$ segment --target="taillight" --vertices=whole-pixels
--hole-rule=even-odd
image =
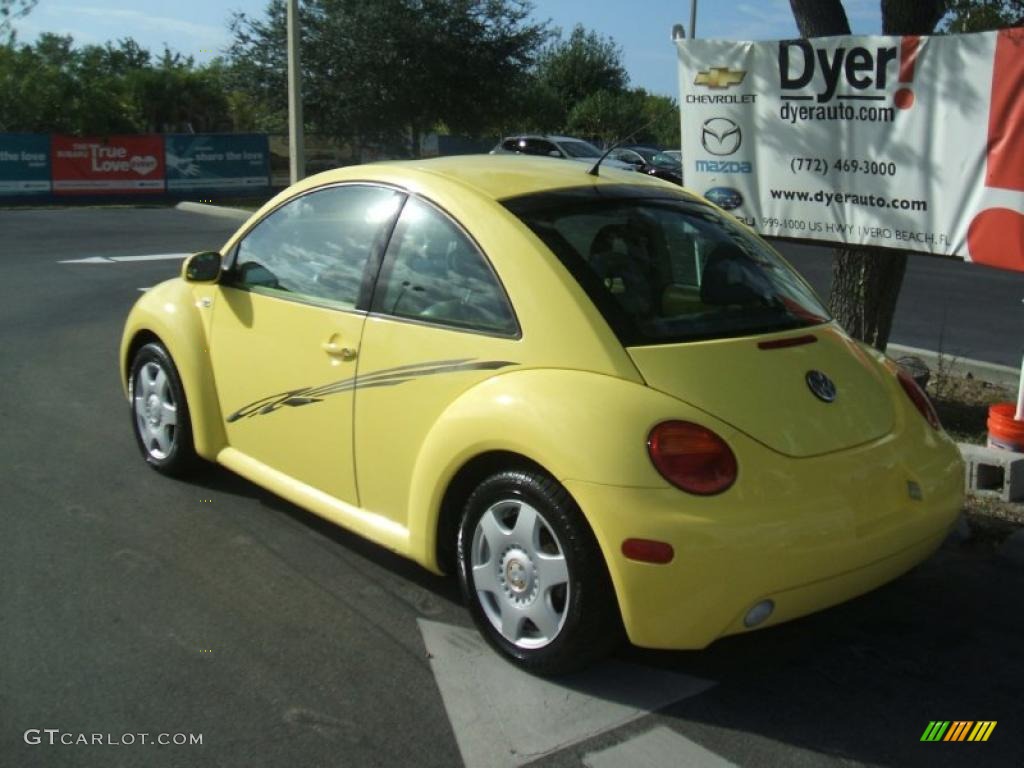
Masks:
[[[700,425],[683,421],[666,421],[655,426],[648,436],[648,451],[653,464],[664,478],[680,489],[697,495],[713,495],[725,491],[735,482],[737,475],[737,464],[735,456],[724,440],[712,431]]]
[[[904,390],[916,408],[932,427],[937,430],[941,430],[941,423],[934,407],[927,395],[910,375],[902,369],[897,369],[897,377]]]

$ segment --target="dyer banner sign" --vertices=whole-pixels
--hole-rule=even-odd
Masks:
[[[50,172],[50,146],[49,137],[44,134],[24,134],[0,133],[0,196],[46,195],[51,191]]]
[[[961,257],[998,267],[1024,270],[1024,28],[987,33],[933,37],[840,37],[763,43],[678,40],[684,170],[686,186],[732,213],[763,234],[871,245]]]
[[[239,135],[170,135],[166,137],[166,167],[168,191],[231,191],[240,193],[267,188],[270,184],[268,139],[266,135],[243,134]]]
[[[164,190],[164,162],[163,137],[150,135],[130,136],[114,136],[102,138],[84,138],[55,135],[51,136],[53,188],[55,194],[162,194]]]

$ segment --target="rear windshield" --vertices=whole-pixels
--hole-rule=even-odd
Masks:
[[[626,346],[667,343],[747,335],[807,327],[829,321],[828,314],[810,288],[769,245],[706,204],[666,195],[655,198],[638,198],[635,186],[628,197],[612,197],[599,186],[583,190],[527,196],[502,201],[516,215],[549,247],[574,276]]]

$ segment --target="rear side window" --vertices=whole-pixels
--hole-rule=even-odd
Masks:
[[[625,345],[656,344],[761,333],[815,325],[828,321],[828,314],[809,287],[770,246],[708,206],[683,198],[639,199],[631,196],[611,200],[606,190],[599,196],[589,193],[528,196],[503,202],[553,251],[583,287]]]
[[[387,251],[372,305],[373,312],[465,329],[504,335],[516,335],[518,330],[508,299],[489,264],[474,244],[448,216],[419,199],[410,198],[403,209]]]
[[[586,142],[575,140],[562,140],[560,143],[562,149],[569,157],[580,158],[592,158],[596,159],[600,157],[602,153],[594,146]]]

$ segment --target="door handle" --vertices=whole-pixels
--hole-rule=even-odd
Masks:
[[[350,347],[346,347],[334,341],[325,341],[321,346],[324,351],[329,355],[333,357],[338,357],[344,361],[351,361],[355,359],[357,355],[356,349]]]

